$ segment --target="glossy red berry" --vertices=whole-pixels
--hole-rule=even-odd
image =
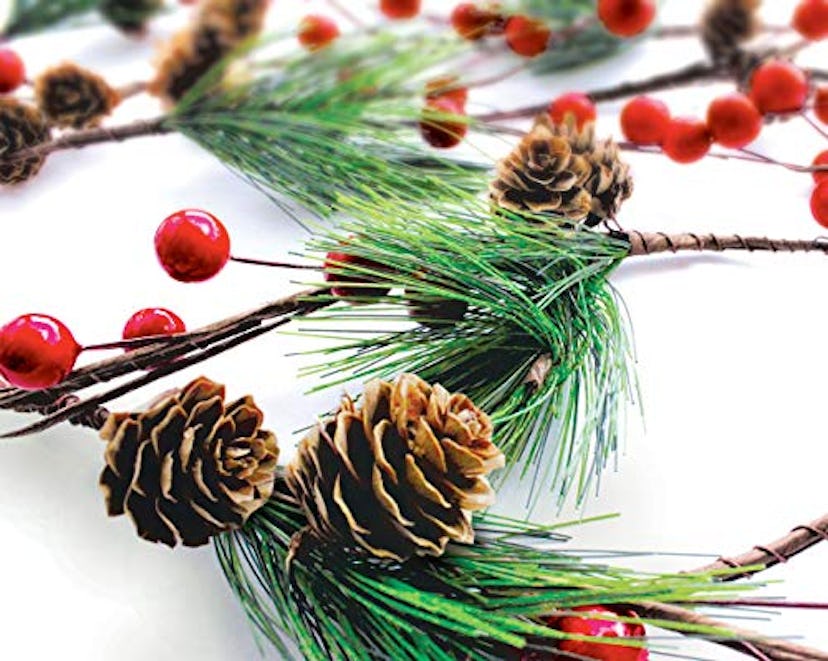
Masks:
[[[459,116],[464,115],[463,108],[450,98],[441,97],[428,101],[422,113],[419,125],[421,134],[426,142],[435,148],[444,149],[455,147],[463,140],[468,130],[468,124],[446,116],[451,115]]]
[[[816,89],[814,97],[814,111],[817,118],[824,124],[828,124],[828,87],[823,86]]]
[[[656,3],[652,0],[598,0],[597,7],[597,12],[599,19],[610,33],[622,37],[630,37],[638,35],[647,29],[654,19],[656,12]]]
[[[820,40],[828,36],[828,0],[801,0],[796,7],[794,13],[792,21],[792,26],[805,38],[811,40]]]
[[[465,112],[465,107],[468,100],[469,91],[467,87],[458,86],[458,79],[453,76],[446,76],[430,80],[426,86],[426,98],[429,102],[441,99],[446,99],[455,105],[461,112]]]
[[[668,125],[662,145],[664,153],[673,160],[679,163],[687,164],[700,160],[708,153],[711,145],[712,139],[705,122],[692,118],[673,118]]]
[[[828,228],[828,179],[818,184],[813,191],[810,203],[811,211],[814,218],[823,227]]]
[[[460,3],[453,10],[451,16],[451,23],[458,35],[469,40],[477,40],[504,29],[505,20],[501,13],[493,9],[481,7],[473,3]]]
[[[750,83],[750,96],[759,111],[763,114],[793,112],[801,110],[805,104],[808,94],[808,80],[806,75],[800,68],[789,62],[781,60],[771,60],[760,65],[753,73]]]
[[[155,235],[155,248],[160,263],[170,276],[181,282],[198,282],[210,279],[222,270],[230,256],[230,237],[224,225],[214,216],[208,212],[196,209],[185,209],[171,215],[162,222]]]
[[[331,284],[331,291],[335,296],[344,297],[377,297],[382,296],[388,292],[389,288],[356,286],[346,286],[350,285],[368,285],[375,281],[370,272],[378,273],[383,270],[381,266],[375,262],[349,253],[344,250],[328,252],[326,258],[324,266],[324,275],[325,281]],[[356,275],[346,275],[337,271],[354,267],[358,270],[364,269],[367,273]]]
[[[552,34],[550,28],[542,21],[523,15],[515,15],[508,19],[505,29],[505,36],[508,47],[517,54],[526,57],[535,57],[546,51]]]
[[[50,316],[39,314],[26,314],[10,322],[0,330],[0,374],[11,384],[18,387],[31,390],[51,387],[61,382],[71,371],[81,350],[70,330],[60,321]]]
[[[0,93],[8,93],[13,91],[25,82],[25,67],[23,61],[16,52],[8,48],[0,48]]]
[[[387,17],[395,20],[412,18],[418,15],[421,9],[422,0],[380,0],[380,11]]]
[[[157,336],[167,336],[186,332],[186,326],[179,316],[166,308],[147,308],[138,311],[131,316],[125,325],[122,334],[122,339],[127,340]]]
[[[583,128],[587,124],[596,120],[597,116],[597,111],[595,105],[587,95],[579,92],[571,92],[562,95],[555,99],[550,105],[548,110],[550,117],[554,123],[559,124],[565,123],[568,117],[574,117],[578,129]]]
[[[812,163],[815,166],[828,166],[828,150],[825,150],[815,157]],[[818,184],[824,181],[828,181],[828,170],[824,171],[816,171],[812,173],[814,181]]]
[[[602,616],[616,618],[619,614],[609,609],[598,606],[572,608],[574,612],[584,613],[585,617],[569,616],[552,619],[547,623],[554,628],[568,634],[601,638],[626,639],[643,639],[646,632],[644,626],[639,623],[623,623],[601,618]],[[589,641],[563,640],[558,645],[560,650],[573,655],[577,655],[597,661],[648,661],[649,653],[646,648],[623,646]],[[626,617],[635,617],[635,613],[622,613]]]
[[[328,17],[317,15],[307,15],[300,22],[297,34],[297,38],[302,46],[309,50],[314,51],[326,46],[332,42],[340,35],[340,31],[336,22]]]
[[[707,124],[714,141],[726,147],[739,150],[754,141],[760,134],[763,124],[762,116],[750,98],[740,93],[731,93],[714,100],[708,107]]]
[[[661,101],[647,96],[639,96],[628,102],[623,109],[620,118],[622,131],[628,140],[638,145],[650,145],[662,143],[671,119],[671,115],[668,106]]]

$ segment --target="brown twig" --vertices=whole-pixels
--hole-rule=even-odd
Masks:
[[[828,255],[828,240],[823,239],[805,240],[779,240],[762,237],[744,237],[737,235],[723,235],[684,233],[674,234],[641,232],[637,231],[623,232],[613,231],[610,235],[630,243],[629,256],[645,256],[669,252],[674,253],[690,251],[701,252],[718,252],[736,250],[752,252],[758,251],[779,252],[820,252]]]
[[[652,30],[648,34],[649,37],[657,39],[674,38],[697,37],[700,35],[699,25],[695,24],[690,25],[667,25],[658,27]],[[778,35],[790,33],[794,29],[789,25],[766,25],[761,28],[761,32],[772,35]]]
[[[145,81],[135,81],[135,82],[122,86],[117,89],[117,92],[121,100],[127,99],[142,93],[147,90],[149,83]]]

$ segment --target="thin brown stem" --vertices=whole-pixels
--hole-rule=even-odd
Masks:
[[[762,237],[743,237],[739,235],[726,235],[683,233],[674,234],[641,232],[637,231],[624,232],[612,231],[611,235],[630,244],[629,256],[645,256],[663,253],[694,252],[719,252],[735,250],[753,252],[759,251],[774,252],[816,252],[828,254],[828,240],[823,239],[805,240],[779,240]]]
[[[145,81],[135,81],[135,82],[122,86],[117,89],[117,92],[121,100],[127,99],[142,93],[147,90],[149,83]]]
[[[672,38],[699,37],[700,32],[698,24],[692,24],[690,25],[667,25],[658,27],[648,33],[651,38],[659,39]],[[792,32],[791,26],[787,25],[766,25],[761,28],[761,32],[770,35],[777,35],[786,34]]]
[[[327,0],[328,5],[332,7],[336,11],[350,22],[357,28],[365,28],[366,26],[365,22],[363,21],[346,7],[340,0]]]
[[[262,266],[285,269],[306,270],[314,270],[319,271],[322,267],[310,264],[300,264],[251,258],[247,258],[231,256],[229,260],[241,264]]]
[[[723,571],[721,580],[730,581],[754,575],[764,570],[787,561],[823,541],[828,541],[828,514],[806,525],[797,526],[788,534],[766,545],[760,546],[755,546],[750,550],[737,556],[728,558],[723,557],[714,562],[696,570],[692,573],[706,573]],[[732,571],[741,568],[747,568],[744,572],[740,573]]]

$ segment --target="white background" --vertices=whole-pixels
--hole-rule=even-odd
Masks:
[[[613,279],[628,303],[634,323],[647,426],[633,425],[617,472],[606,476],[600,495],[587,504],[587,515],[621,512],[621,519],[579,529],[575,546],[695,554],[738,553],[822,514],[826,507],[825,382],[827,321],[825,294],[828,260],[821,256],[737,256],[690,256],[628,263]],[[62,427],[42,435],[0,444],[0,659],[173,660],[225,661],[259,657],[248,625],[226,586],[210,549],[170,551],[138,541],[127,519],[108,521],[97,486],[103,445],[89,432]],[[130,312],[149,305],[168,305],[194,328],[294,290],[284,273],[234,265],[208,284],[187,287],[170,281],[155,263],[151,236],[163,216],[186,205],[207,208],[227,222],[237,255],[279,259],[301,246],[304,234],[268,202],[183,138],[168,136],[56,155],[32,184],[1,192],[0,320],[38,310],[64,319],[82,343],[115,340]],[[804,239],[824,232],[809,215],[810,177],[764,166],[708,160],[693,166],[677,166],[658,156],[631,155],[637,190],[619,218],[627,228],[732,232]],[[312,382],[295,379],[297,362],[284,354],[313,345],[285,335],[272,335],[114,405],[131,408],[201,372],[229,385],[231,394],[254,393],[289,457],[296,430],[330,407],[337,393],[303,397]],[[106,28],[72,31],[18,42],[31,74],[66,57],[99,70],[117,85],[148,77],[156,44],[186,17],[180,13],[160,21],[142,42],[131,41]],[[696,42],[644,43],[610,62],[548,80],[523,75],[496,91],[476,90],[472,98],[480,107],[547,100],[568,89],[590,89],[672,68],[702,55]],[[766,575],[777,583],[765,593],[803,600],[828,600],[828,544]],[[806,163],[828,143],[798,121],[768,128],[755,148],[776,157]],[[754,624],[776,635],[801,636],[807,643],[828,648],[825,615],[790,612]],[[700,87],[668,95],[676,114],[700,114],[720,88]],[[312,3],[278,0],[271,15],[274,28],[290,27]],[[666,1],[661,17],[666,24],[692,22],[702,2]],[[121,107],[113,123],[159,112],[152,100],[133,100]],[[708,558],[667,557],[638,564],[649,568],[690,569]],[[501,491],[501,510],[520,516],[523,500],[518,485]],[[765,14],[772,23],[786,21],[793,1],[767,0]],[[618,135],[617,105],[602,106],[598,131]],[[676,646],[692,658],[735,658],[710,646]],[[19,426],[23,418],[2,413],[1,427]],[[826,50],[813,49],[802,61],[817,63]],[[557,513],[538,511],[535,518],[552,521]]]

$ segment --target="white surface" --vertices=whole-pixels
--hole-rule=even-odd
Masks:
[[[825,512],[825,341],[828,319],[823,300],[828,263],[822,256],[698,256],[626,264],[615,279],[634,319],[647,432],[632,428],[617,474],[607,474],[600,496],[588,503],[587,514],[622,512],[620,520],[582,528],[576,547],[719,554],[740,552]],[[259,657],[247,623],[225,584],[211,550],[173,552],[138,542],[127,519],[107,520],[97,485],[102,447],[89,432],[63,427],[0,447],[0,658],[24,661],[40,659],[226,661]],[[166,136],[54,156],[33,184],[0,194],[3,235],[1,320],[29,311],[46,311],[64,320],[84,343],[114,339],[131,311],[151,304],[171,307],[193,328],[284,294],[293,289],[284,273],[234,265],[208,284],[184,287],[169,280],[155,262],[150,239],[163,216],[183,206],[207,207],[228,222],[237,254],[278,259],[300,246],[304,235],[269,203],[184,139]],[[639,229],[736,232],[798,238],[822,233],[808,212],[811,178],[760,165],[706,161],[687,168],[654,156],[629,156],[636,175],[636,195],[623,209],[621,223]],[[297,440],[290,435],[335,402],[336,393],[302,397],[311,383],[294,379],[296,361],[283,355],[311,345],[286,335],[272,335],[116,404],[133,408],[164,388],[201,372],[228,384],[232,393],[254,392],[285,449]],[[19,48],[33,73],[63,57],[100,69],[116,84],[147,77],[153,45],[184,17],[172,16],[138,44],[102,28],[20,41]],[[551,98],[561,90],[591,88],[668,69],[701,53],[694,43],[645,44],[606,64],[546,81],[524,76],[496,93],[475,93],[476,102],[508,98],[511,105]],[[770,592],[801,600],[828,600],[828,544],[766,575],[783,581]],[[797,121],[767,129],[756,148],[774,156],[806,163],[828,144]],[[828,648],[825,615],[790,612],[759,625],[778,635],[801,636],[810,644]],[[668,95],[675,113],[701,113],[717,89],[708,87]],[[273,14],[274,27],[289,25],[312,4],[279,0]],[[670,1],[662,12],[665,23],[691,21],[701,3]],[[121,108],[114,122],[158,112],[151,101],[132,101]],[[520,488],[514,484],[500,493],[501,510],[521,514]],[[669,558],[647,562],[650,568],[686,569],[701,563],[700,558]],[[692,658],[734,659],[718,649],[689,645],[676,647]],[[788,0],[766,0],[768,18],[783,22],[793,3]],[[617,105],[602,108],[599,131],[617,133]],[[2,429],[21,423],[21,418],[2,413]]]

